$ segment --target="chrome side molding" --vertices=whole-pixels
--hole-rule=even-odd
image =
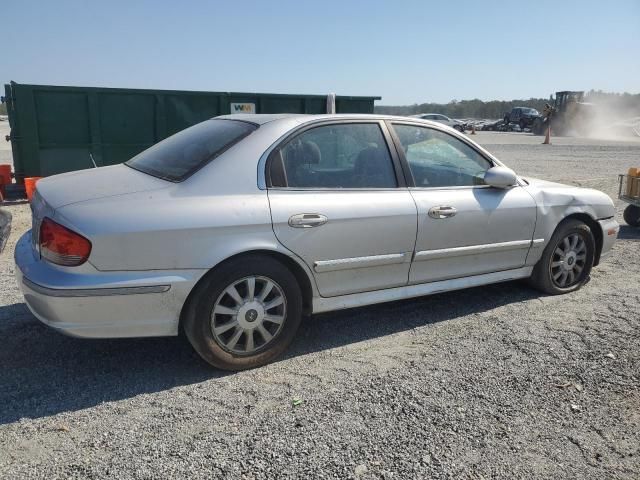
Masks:
[[[318,261],[314,262],[314,268],[315,272],[320,273],[343,270],[357,268],[362,268],[373,267],[405,263],[411,260],[411,253],[398,253],[396,254],[390,254],[370,256],[339,259]]]
[[[420,261],[451,257],[470,255],[484,253],[496,252],[529,248],[533,245],[537,246],[545,241],[543,240],[521,240],[514,241],[486,244],[441,249],[420,251],[415,253],[414,261]]]
[[[108,288],[78,289],[53,289],[39,285],[23,277],[22,281],[25,286],[35,292],[46,296],[55,297],[84,297],[107,296],[130,295],[157,293],[163,293],[169,291],[171,287],[170,285],[136,286],[130,287]]]

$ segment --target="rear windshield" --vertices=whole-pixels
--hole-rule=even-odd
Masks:
[[[175,182],[182,181],[196,171],[256,129],[257,125],[242,121],[213,119],[197,124],[169,137],[137,155],[125,163],[130,167],[156,177]]]

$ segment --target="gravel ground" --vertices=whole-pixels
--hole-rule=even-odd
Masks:
[[[186,476],[235,479],[290,478],[640,478],[640,354],[638,349],[640,313],[640,231],[623,226],[612,256],[593,273],[591,282],[579,292],[559,297],[546,297],[517,282],[316,316],[306,320],[289,354],[277,363],[248,372],[226,374],[207,368],[181,338],[90,341],[64,337],[44,327],[27,311],[13,279],[12,250],[18,236],[30,226],[27,205],[12,206],[13,232],[0,263],[0,478],[165,478]],[[474,137],[521,174],[598,188],[615,197],[617,173],[640,163],[640,142],[610,142],[555,138],[552,146],[540,146],[540,136],[482,132]]]

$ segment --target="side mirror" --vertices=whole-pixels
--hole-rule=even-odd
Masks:
[[[485,184],[489,185],[496,188],[505,188],[513,186],[517,184],[517,177],[514,171],[506,167],[499,166],[495,166],[485,172],[484,179]]]

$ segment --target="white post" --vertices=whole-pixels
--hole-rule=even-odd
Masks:
[[[335,114],[336,112],[336,94],[334,93],[329,93],[327,96],[326,106],[326,110],[327,114]]]

